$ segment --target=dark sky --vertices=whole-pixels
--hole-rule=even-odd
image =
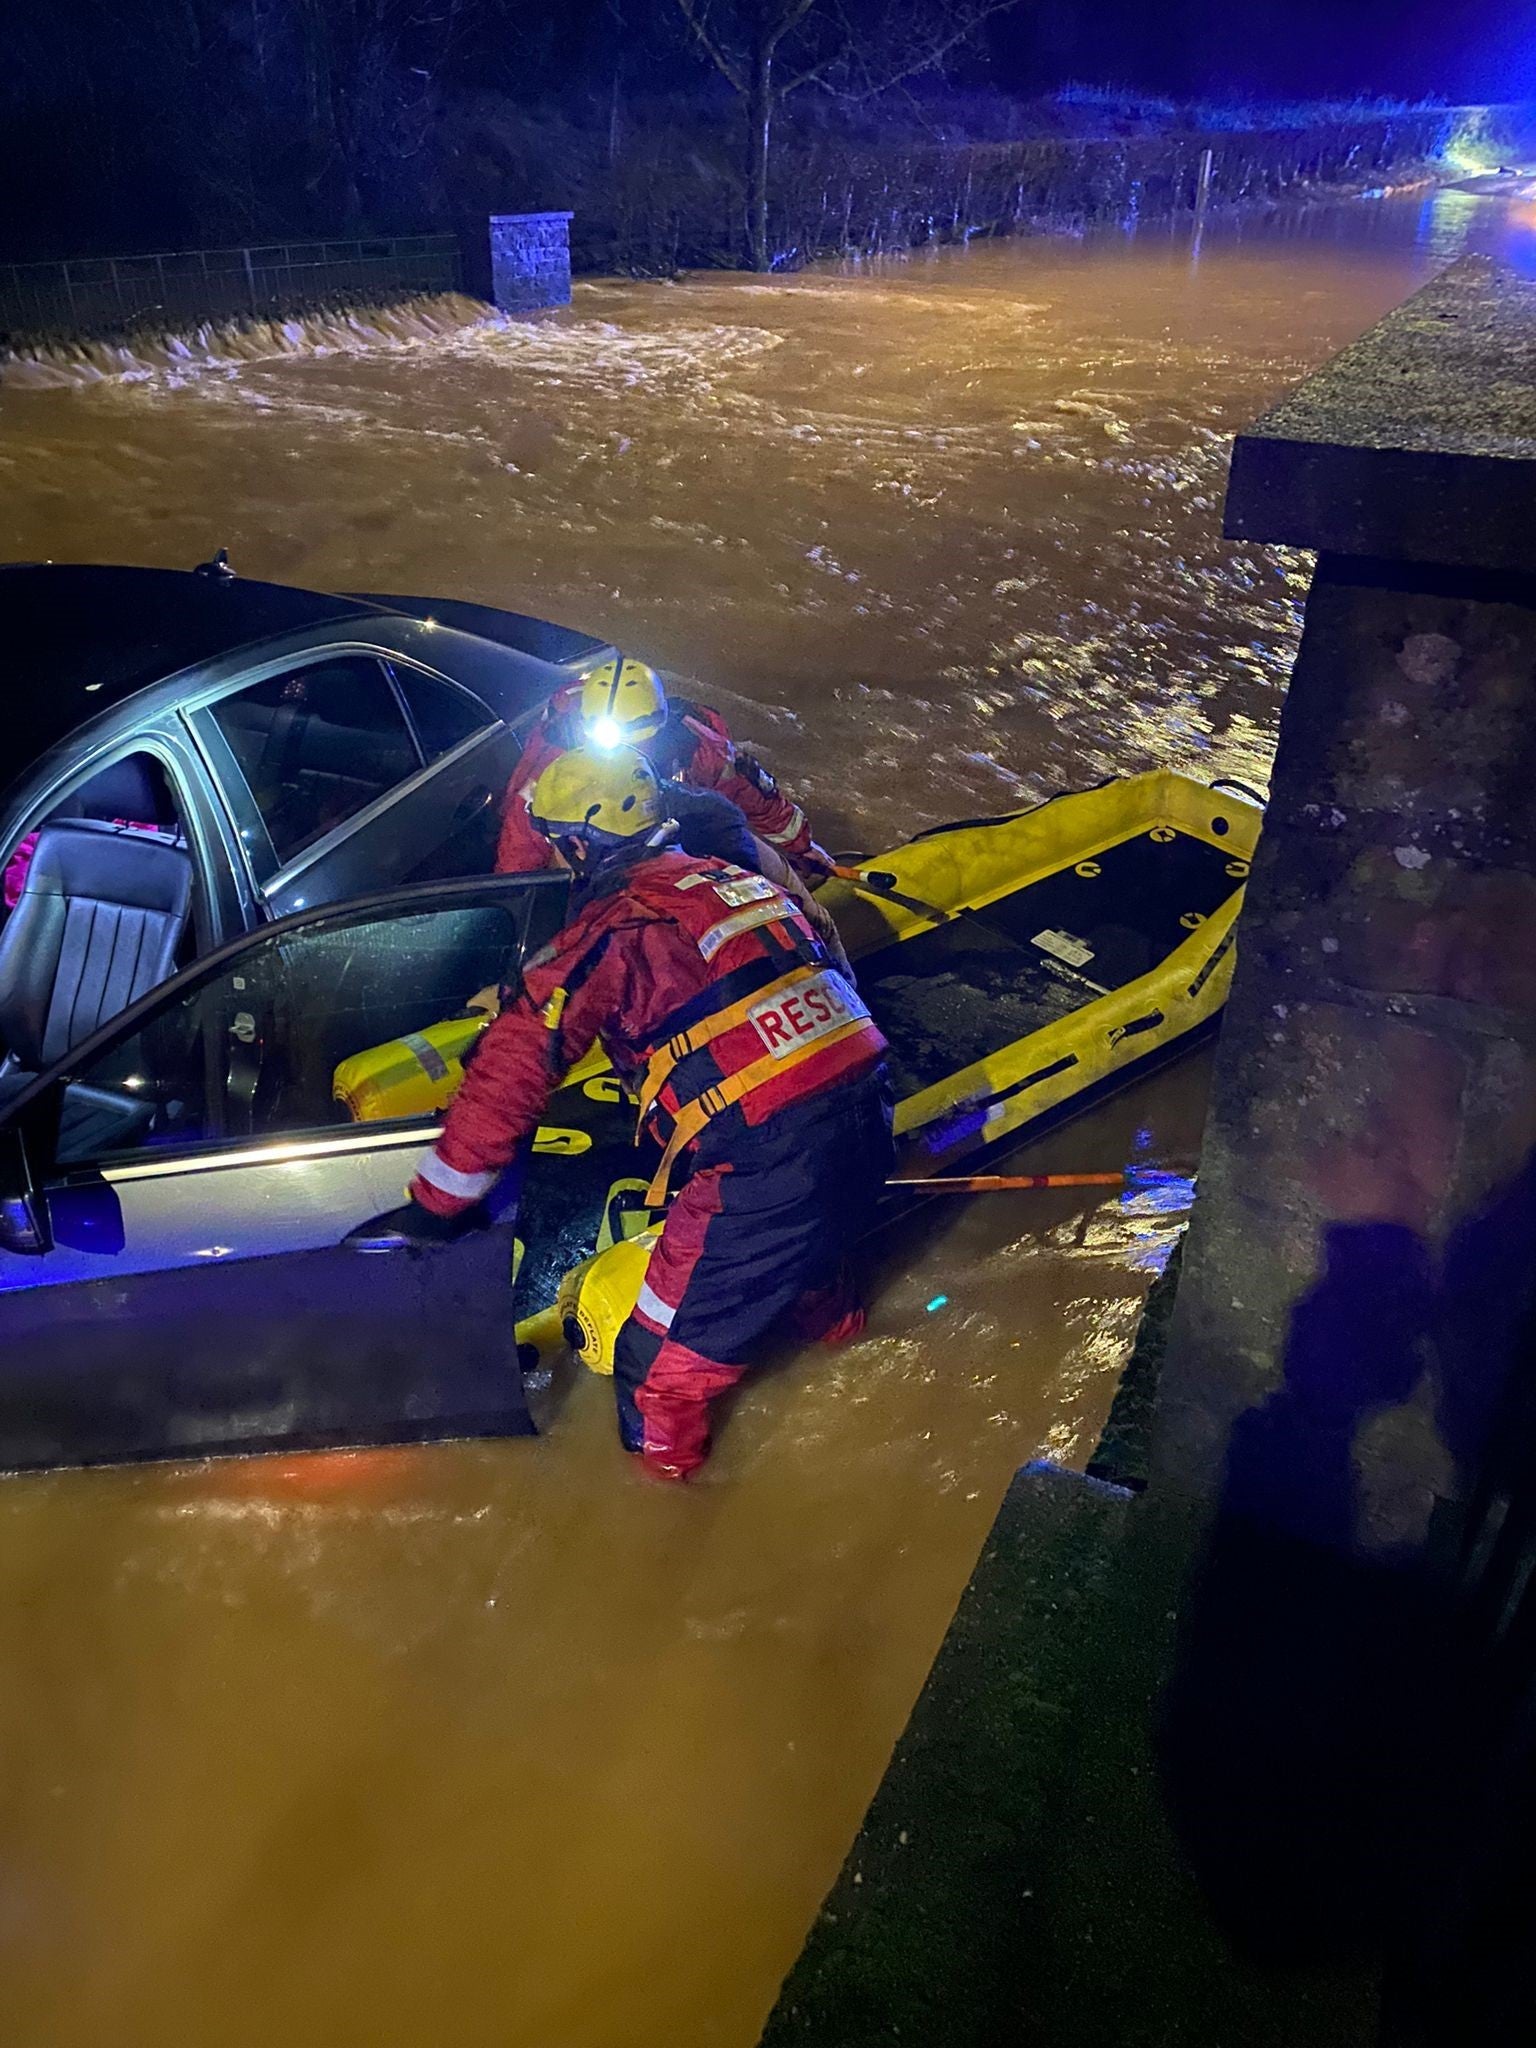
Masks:
[[[1371,92],[1472,100],[1536,95],[1536,0],[1304,0],[1032,0],[1015,16],[997,26],[993,47],[1002,70],[1016,72],[1021,86],[1032,71],[1048,86],[1066,77],[1122,80],[1165,92],[1196,94],[1230,89],[1300,97]]]
[[[1536,96],[1536,0],[1020,0],[1015,12],[995,17],[984,33],[991,65],[959,66],[960,74],[1025,94],[1051,91],[1067,80],[1117,83],[1182,97],[1237,91],[1261,97],[1353,96],[1361,93],[1471,100]],[[488,0],[478,0],[465,12],[479,18],[460,65],[503,89],[536,94],[608,77],[617,22],[622,20],[628,78],[664,89],[713,79],[690,47],[673,0]],[[842,0],[855,21],[866,6],[877,18],[887,11],[886,0]]]

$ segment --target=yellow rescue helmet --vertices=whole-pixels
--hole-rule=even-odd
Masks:
[[[655,737],[665,722],[669,711],[664,687],[656,671],[644,662],[617,656],[596,665],[581,676],[580,718],[588,745],[604,749],[634,746]]]
[[[664,820],[660,782],[650,763],[632,746],[606,751],[582,746],[563,753],[541,773],[529,801],[530,816],[537,829],[557,843],[565,839],[602,843],[630,841],[655,829]]]

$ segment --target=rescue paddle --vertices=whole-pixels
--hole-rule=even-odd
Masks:
[[[969,1193],[1016,1190],[1094,1187],[1124,1187],[1133,1176],[1123,1172],[1037,1174],[1033,1175],[983,1175],[924,1178],[891,1177],[885,1184],[890,1188],[909,1188],[926,1192]]]
[[[888,1187],[943,1193],[964,1193],[1094,1187],[1146,1189],[1193,1181],[1198,1168],[1133,1166],[1121,1170],[1083,1173],[1003,1174],[921,1177],[891,1176],[884,1185]]]

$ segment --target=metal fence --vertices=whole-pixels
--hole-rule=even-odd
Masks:
[[[451,233],[413,236],[303,242],[22,264],[0,264],[0,338],[13,344],[33,339],[102,337],[150,326],[168,328],[245,316],[296,313],[406,293],[450,291],[461,287],[462,265],[459,239]]]

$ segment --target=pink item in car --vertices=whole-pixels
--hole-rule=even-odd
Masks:
[[[3,899],[5,910],[14,908],[22,892],[25,880],[40,834],[34,832],[23,836],[5,867],[3,877]]]

